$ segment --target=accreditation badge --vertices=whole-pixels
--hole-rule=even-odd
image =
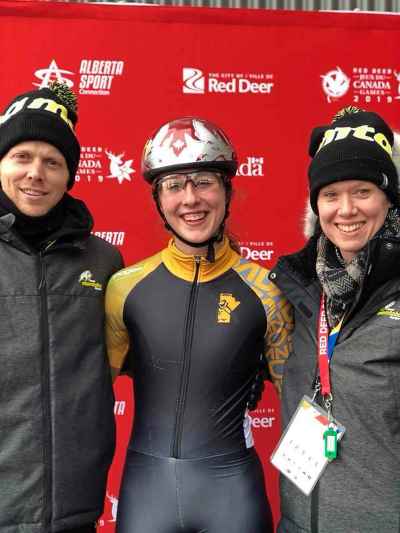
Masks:
[[[271,456],[271,463],[306,495],[310,495],[315,485],[320,478],[325,468],[337,455],[337,445],[343,436],[346,429],[336,419],[329,417],[327,412],[307,396],[303,396],[291,420]]]

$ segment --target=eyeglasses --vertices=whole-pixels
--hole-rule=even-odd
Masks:
[[[188,182],[190,182],[197,191],[204,192],[211,190],[216,184],[220,183],[221,174],[217,172],[207,171],[202,171],[198,172],[169,174],[161,178],[156,185],[160,191],[169,195],[177,194],[185,190]]]

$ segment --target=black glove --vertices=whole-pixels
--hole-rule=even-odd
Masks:
[[[265,387],[264,381],[268,380],[271,381],[271,377],[268,365],[266,360],[264,354],[261,354],[258,369],[253,381],[251,387],[247,404],[248,410],[254,410],[261,398]]]

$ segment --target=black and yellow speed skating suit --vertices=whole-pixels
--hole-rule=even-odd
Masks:
[[[269,360],[272,373],[278,378],[281,364],[288,354],[291,325],[291,314],[288,304],[279,291],[267,278],[268,270],[239,256],[225,239],[217,253],[215,263],[209,263],[202,257],[187,256],[178,250],[173,241],[161,252],[114,275],[107,290],[107,332],[109,356],[113,369],[127,366],[134,379],[135,401],[134,425],[127,455],[120,495],[117,533],[266,533],[272,531],[271,514],[265,492],[262,467],[254,449],[247,449],[243,432],[243,421],[250,388],[259,365],[260,354],[265,353]]]

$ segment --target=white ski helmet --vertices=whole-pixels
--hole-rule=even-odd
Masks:
[[[144,148],[142,158],[142,175],[150,184],[161,174],[185,169],[196,170],[207,169],[219,171],[227,178],[232,178],[237,171],[238,163],[235,151],[230,141],[221,129],[208,121],[197,117],[184,117],[165,123],[149,138]]]

